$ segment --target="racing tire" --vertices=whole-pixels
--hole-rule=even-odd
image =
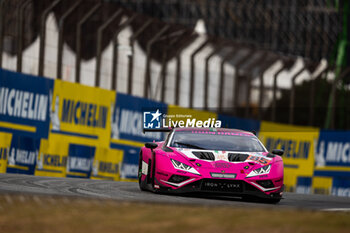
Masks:
[[[264,199],[263,202],[269,204],[278,204],[281,200],[281,198],[275,198],[273,199]]]
[[[140,153],[139,158],[139,164],[138,175],[138,179],[139,187],[141,191],[147,191],[146,185],[144,184],[145,182],[141,180],[142,174],[142,161],[143,161],[142,157],[142,153]]]

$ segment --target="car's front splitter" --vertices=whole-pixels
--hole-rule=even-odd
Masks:
[[[243,180],[216,179],[206,179],[205,178],[194,181],[190,178],[187,183],[181,185],[183,186],[177,188],[175,184],[174,187],[170,187],[163,185],[155,178],[155,185],[154,189],[159,192],[174,193],[182,194],[187,193],[209,193],[217,195],[222,195],[243,196],[247,195],[271,199],[282,198],[282,195],[284,187],[283,185],[269,189],[265,192],[259,189],[260,187],[256,185],[247,182]]]

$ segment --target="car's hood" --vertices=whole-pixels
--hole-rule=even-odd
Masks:
[[[175,148],[171,148],[175,151],[180,154],[189,159],[203,160],[204,161],[210,162],[223,161],[236,163],[240,163],[253,162],[262,165],[267,165],[271,163],[273,159],[266,156],[269,152],[244,152],[230,151],[208,150],[195,149]]]

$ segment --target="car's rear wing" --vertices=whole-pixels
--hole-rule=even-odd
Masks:
[[[143,133],[150,132],[169,132],[173,130],[173,128],[153,128],[151,129],[143,128]]]

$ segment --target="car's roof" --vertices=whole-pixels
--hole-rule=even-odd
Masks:
[[[175,128],[174,131],[208,131],[223,132],[238,133],[245,134],[250,136],[254,136],[254,133],[251,132],[238,129],[222,128],[211,128],[193,127],[184,127],[182,128]]]

